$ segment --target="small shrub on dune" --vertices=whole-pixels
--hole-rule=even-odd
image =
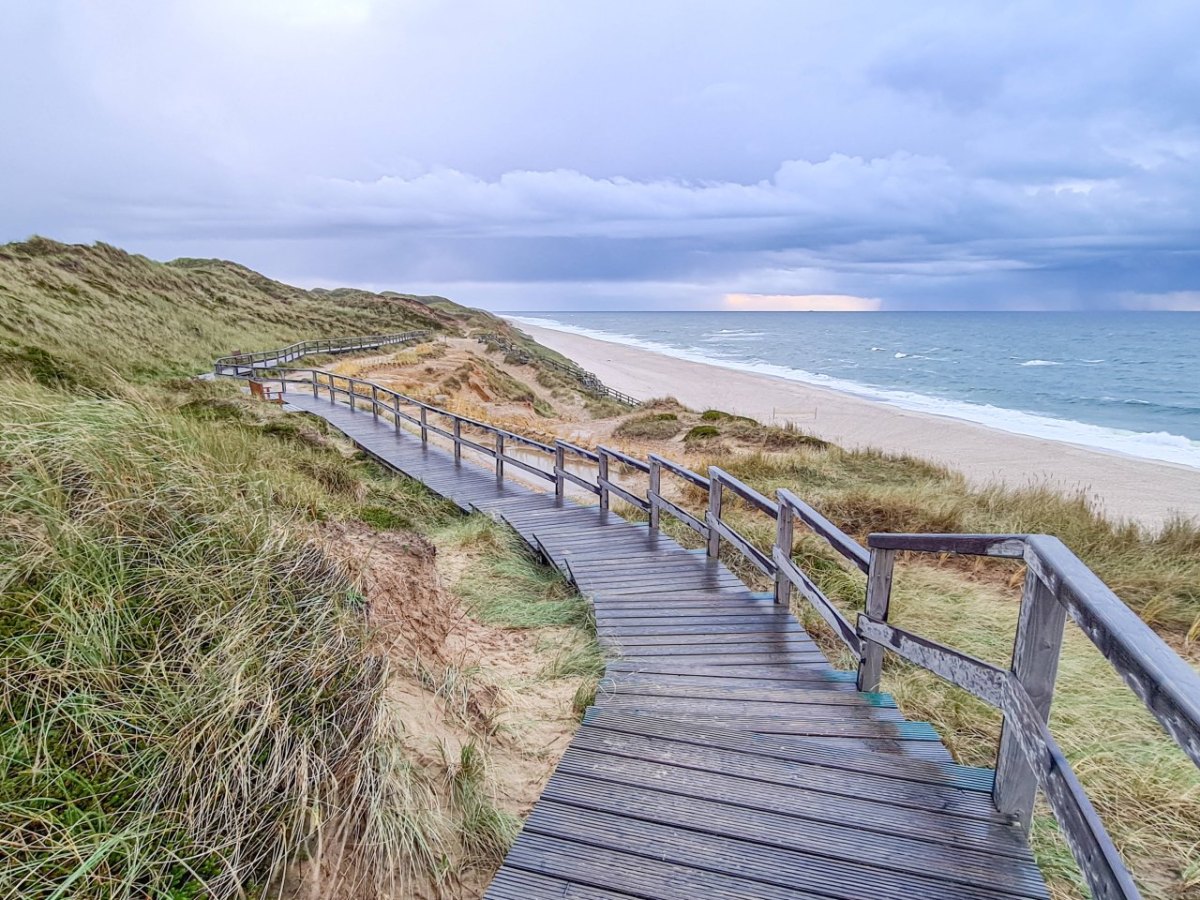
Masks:
[[[850,533],[862,537],[873,532],[903,532],[936,533],[957,532],[962,530],[963,516],[961,506],[954,498],[935,495],[925,496],[880,488],[875,490],[861,489],[829,496],[822,505],[822,511]]]
[[[620,424],[613,432],[614,436],[630,439],[667,440],[677,435],[681,427],[677,414],[670,412],[656,412],[633,417]]]
[[[721,436],[720,435],[720,430],[711,425],[697,425],[690,429],[684,437],[684,441],[689,443],[703,441]]]

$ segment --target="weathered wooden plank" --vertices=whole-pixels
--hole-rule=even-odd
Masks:
[[[625,599],[631,602],[656,596],[686,595],[695,592],[717,593],[728,592],[727,600],[731,605],[749,594],[743,586],[726,576],[685,571],[655,573],[627,581],[619,580],[600,580],[594,577],[578,576],[569,558],[566,563],[571,567],[575,582],[581,594],[595,598],[605,598],[613,602]]]
[[[774,575],[774,565],[764,552],[758,549],[739,533],[710,512],[706,517],[706,522],[711,534],[715,532],[734,545],[735,549],[765,574],[770,576]]]
[[[767,624],[697,625],[673,622],[666,625],[636,625],[629,628],[621,628],[608,625],[605,629],[605,635],[619,638],[626,637],[661,637],[673,635],[697,635],[705,638],[712,637],[722,641],[726,640],[725,635],[762,635],[766,636],[793,635],[808,637],[808,632],[795,623],[783,618]]]
[[[977,555],[1019,559],[1023,558],[1027,535],[1017,534],[920,534],[874,533],[868,536],[868,546],[874,549],[901,550],[969,555]]]
[[[697,662],[690,663],[674,658],[646,658],[642,659],[614,659],[607,662],[606,673],[615,676],[625,672],[643,675],[670,675],[718,677],[724,679],[732,678],[807,681],[831,679],[836,673],[824,662],[811,662],[784,664],[774,663],[757,663],[733,666],[718,666]]]
[[[856,722],[862,720],[896,723],[904,721],[903,715],[895,708],[842,705],[826,705],[784,700],[765,700],[744,696],[721,698],[708,697],[689,699],[676,696],[659,696],[617,692],[597,694],[595,707],[628,712],[644,712],[667,717],[743,715],[753,717],[779,717],[817,722],[839,721]]]
[[[854,628],[845,617],[832,603],[809,577],[796,567],[790,558],[785,556],[777,546],[773,552],[773,561],[777,570],[777,583],[780,578],[790,585],[794,585],[826,623],[837,637],[857,656],[861,656],[862,652],[861,640]]]
[[[832,861],[820,856],[693,830],[662,826],[643,820],[546,802],[538,804],[525,825],[527,833],[570,839],[585,834],[589,843],[621,852],[640,853],[653,846],[654,858],[681,865],[696,865],[721,874],[786,889],[805,884],[813,885],[828,897],[846,900],[906,900],[914,895],[929,900],[1011,900],[1013,894],[1002,891],[942,882],[909,874],[899,875],[882,867],[853,864],[846,860]]]
[[[1013,736],[1024,752],[1062,829],[1063,836],[1077,860],[1094,898],[1098,900],[1129,900],[1140,897],[1137,887],[1056,741],[1052,737],[1035,704],[1014,676],[1005,681],[1004,711]]]
[[[692,661],[714,668],[745,665],[757,666],[770,665],[786,665],[790,666],[809,665],[829,665],[820,653],[804,652],[776,652],[770,650],[754,653],[720,653],[706,654],[693,652],[689,653],[651,653],[646,650],[639,650],[635,653],[626,653],[623,659],[627,661],[655,659],[669,659],[677,665],[685,665]]]
[[[725,643],[768,642],[786,639],[816,645],[803,630],[787,624],[771,626],[721,626],[681,631],[679,627],[620,629],[606,628],[602,637],[634,646],[645,644],[672,643],[691,641],[711,643],[717,641]]]
[[[538,477],[544,480],[553,481],[555,476],[553,472],[547,471],[506,453],[502,453],[499,457],[504,463],[515,466],[522,470]]]
[[[866,832],[861,826],[809,819],[774,810],[750,810],[714,799],[663,792],[655,788],[616,783],[558,773],[549,781],[541,802],[549,801],[569,822],[573,807],[719,837],[729,837],[799,854],[795,859],[816,850],[821,857],[842,862],[832,871],[844,878],[849,867],[865,865],[885,872],[868,874],[885,879],[901,872],[918,878],[906,881],[915,893],[925,879],[964,885],[986,884],[999,891],[1025,897],[1048,897],[1047,890],[1031,859],[1020,860],[959,843],[930,842],[909,835],[908,823],[900,824],[894,830]],[[864,852],[864,838],[870,841],[869,851]]]
[[[651,470],[648,462],[635,457],[613,448],[602,445],[597,448],[598,455],[607,456],[618,461],[622,464],[641,472],[647,473]]]
[[[510,867],[503,867],[488,886],[485,896],[489,900],[538,900],[542,898],[559,898],[563,900],[628,900],[634,896],[588,885],[574,883],[566,880],[523,871]]]
[[[1042,722],[1048,722],[1064,631],[1066,611],[1033,569],[1027,569],[1011,667],[1012,676],[1021,682]],[[1038,780],[1013,732],[1011,724],[1007,720],[1003,723],[997,760],[994,798],[998,809],[1015,817],[1028,834],[1031,825]]]
[[[869,566],[866,602],[866,617],[873,622],[887,622],[895,557],[895,550],[883,548],[871,550]],[[861,647],[858,677],[858,689],[864,691],[878,691],[880,686],[883,648],[877,643],[865,640]]]
[[[573,455],[591,462],[597,462],[599,458],[598,454],[572,443],[561,440],[557,440],[553,443],[556,448],[560,447]]]
[[[782,616],[748,610],[739,610],[736,606],[711,608],[693,607],[674,607],[657,613],[641,608],[626,610],[615,608],[598,608],[593,612],[599,625],[640,623],[648,625],[665,624],[685,620],[690,624],[731,624],[766,623],[786,621]]]
[[[626,502],[643,511],[650,511],[650,506],[649,501],[634,494],[623,486],[607,477],[602,477],[598,482],[602,490],[615,495]]]
[[[714,559],[719,558],[719,545],[721,532],[711,526],[712,521],[720,521],[723,503],[723,484],[720,480],[710,479],[709,484],[709,500],[705,518],[707,534],[706,549],[707,555]]]
[[[1031,860],[1031,853],[1018,830],[1009,825],[945,814],[937,809],[919,810],[883,803],[868,797],[833,794],[791,785],[765,783],[743,776],[572,749],[564,755],[556,772],[590,779],[602,784],[632,785],[669,794],[707,799],[746,808],[798,817],[810,821],[860,827],[859,853],[872,832],[902,834],[928,842],[950,846],[965,846],[1020,860]]]
[[[794,521],[793,508],[781,502],[778,512],[775,544],[770,555],[775,566],[773,592],[775,602],[786,608],[790,607],[791,591],[795,580],[788,569],[781,568],[780,561],[790,562],[794,539]]]
[[[804,715],[752,715],[687,713],[679,716],[666,715],[661,709],[649,704],[642,707],[615,707],[610,711],[631,715],[645,714],[671,719],[685,718],[692,728],[729,729],[750,734],[812,737],[869,739],[900,742],[940,742],[936,732],[929,723],[902,721],[890,722],[844,718],[817,718]],[[591,722],[590,718],[585,715],[585,722]]]
[[[656,595],[667,596],[695,591],[716,594],[723,586],[719,581],[697,578],[687,581],[649,582],[623,586],[598,586],[593,588],[580,585],[582,594],[590,595],[599,600],[605,597],[615,598],[642,595],[652,596]],[[742,598],[747,597],[748,593],[745,588],[737,588],[731,585],[725,585],[731,604]]]
[[[859,632],[863,639],[877,646],[886,647],[909,661],[929,670],[988,703],[999,708],[1003,701],[1003,689],[1008,673],[997,667],[938,643],[882,622],[874,622],[860,615]]]
[[[996,811],[988,793],[972,794],[961,809],[951,801],[962,791],[978,791],[977,787],[968,789],[957,773],[960,768],[874,754],[858,754],[834,751],[820,742],[804,742],[789,738],[739,734],[728,729],[679,724],[677,720],[652,716],[633,716],[613,711],[597,709],[588,714],[588,728],[577,733],[580,748],[594,744],[605,752],[651,759],[664,752],[668,755],[659,761],[670,761],[670,754],[692,753],[695,747],[712,753],[729,765],[735,765],[742,754],[819,767],[823,777],[833,777],[833,770],[857,777],[881,777],[892,780],[916,783],[920,787],[903,787],[915,799],[928,790],[940,808],[962,814],[982,813],[990,820],[1005,822],[1010,820]],[[620,737],[605,737],[603,733],[614,733]],[[752,763],[766,765],[761,759]]]
[[[828,900],[816,893],[780,888],[670,862],[632,852],[622,852],[530,832],[521,835],[506,859],[506,864],[521,870],[533,872],[605,889],[628,891],[641,898],[652,897],[658,900],[695,900],[699,897],[715,900]]]
[[[710,479],[719,482],[749,504],[773,518],[778,516],[778,504],[744,483],[729,473],[717,467],[709,467],[709,473]]]
[[[726,687],[744,689],[790,691],[798,689],[810,689],[845,696],[864,696],[855,690],[852,682],[835,680],[831,676],[839,674],[827,667],[809,667],[788,672],[792,677],[780,677],[771,670],[760,671],[756,674],[745,666],[733,671],[726,670],[719,674],[673,673],[660,674],[648,671],[611,671],[601,680],[602,690],[621,690],[625,685],[647,682],[662,684],[669,682],[671,686],[702,686],[716,688]],[[621,685],[615,689],[610,685]]]
[[[598,696],[654,696],[695,699],[751,699],[757,702],[777,702],[849,707],[896,708],[895,700],[889,694],[867,694],[811,687],[799,687],[793,683],[782,686],[774,686],[769,682],[755,682],[731,685],[722,683],[717,679],[654,678],[641,675],[601,680]]]
[[[678,520],[703,537],[707,537],[708,533],[707,527],[701,519],[674,503],[658,495],[651,495],[652,510],[665,510]]]
[[[600,487],[596,484],[587,480],[564,468],[556,466],[554,472],[557,480],[564,481],[568,481],[592,493],[599,495],[601,491]]]
[[[699,597],[690,592],[672,594],[651,595],[635,594],[627,596],[606,595],[596,607],[596,615],[633,616],[654,617],[695,614],[709,611],[722,615],[745,616],[758,616],[774,622],[785,623],[795,621],[786,612],[775,607],[765,606],[753,596],[732,594],[727,596],[707,594]],[[680,620],[680,624],[698,624]]]
[[[686,550],[660,540],[642,550],[622,554],[620,562],[624,564],[639,563],[663,559],[674,560],[687,560],[697,567],[712,568],[722,567],[722,564],[696,552]],[[571,558],[582,565],[611,566],[613,562],[611,552],[603,541],[597,541],[597,546],[578,549],[570,551]],[[653,539],[646,537],[647,544]]]
[[[683,479],[699,487],[707,489],[709,485],[709,479],[675,462],[657,454],[649,454],[649,458],[658,462],[662,468]]]
[[[730,572],[712,565],[707,565],[692,558],[667,558],[657,562],[651,561],[622,571],[615,565],[602,566],[594,563],[581,563],[576,557],[568,555],[573,571],[582,578],[588,579],[589,583],[602,587],[644,583],[656,581],[670,583],[674,578],[685,577],[710,583],[733,586],[743,592],[747,590],[743,582]]]

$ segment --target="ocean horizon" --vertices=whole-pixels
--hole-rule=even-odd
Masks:
[[[914,411],[946,416],[1020,434],[1141,458],[1200,468],[1200,315],[1183,313],[1099,312],[555,312],[503,312],[508,319],[653,351],[669,356],[816,385]]]

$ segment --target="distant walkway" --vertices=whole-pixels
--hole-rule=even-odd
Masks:
[[[461,506],[502,519],[565,574],[593,604],[599,636],[610,657],[602,689],[489,890],[493,900],[663,898],[815,898],[932,900],[1044,898],[1049,895],[1020,829],[994,808],[991,771],[955,765],[928,723],[906,721],[888,694],[856,692],[854,674],[835,670],[795,618],[768,595],[753,593],[722,564],[661,534],[595,506],[585,506],[512,483],[371,414],[300,390],[285,395],[290,407],[322,417],[375,458]]]

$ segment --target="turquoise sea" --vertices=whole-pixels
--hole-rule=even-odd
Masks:
[[[760,312],[541,312],[510,315],[512,319],[649,349],[674,356],[821,385],[906,408],[963,419],[1022,434],[1060,440],[1129,455],[1200,467],[1200,314],[1178,313],[877,312],[871,313]]]

